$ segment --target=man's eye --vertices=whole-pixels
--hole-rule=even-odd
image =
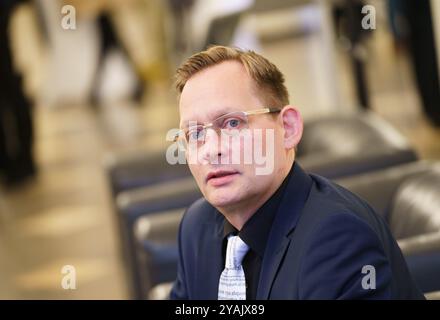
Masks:
[[[226,120],[224,123],[224,129],[236,129],[240,128],[240,126],[242,122],[242,120],[237,118],[233,118]]]
[[[201,129],[193,129],[195,130],[190,130],[187,135],[188,139],[188,141],[196,141],[202,139],[203,135],[203,130]]]

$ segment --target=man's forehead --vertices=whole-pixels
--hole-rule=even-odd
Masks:
[[[233,61],[227,61],[201,71],[189,79],[183,90],[179,100],[179,109],[181,121],[181,128],[187,121],[195,121],[204,122],[213,120],[217,117],[230,112],[244,110],[252,108],[253,104],[258,104],[258,100],[252,87],[252,79],[247,74],[246,70],[239,62]]]

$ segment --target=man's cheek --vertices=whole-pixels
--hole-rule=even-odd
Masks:
[[[200,172],[200,168],[195,164],[189,164],[189,168],[192,175],[196,181],[198,183],[200,180],[201,173]]]
[[[186,154],[187,162],[190,167],[198,164],[197,158],[198,152],[197,154],[197,149],[191,146],[188,146],[186,152]]]

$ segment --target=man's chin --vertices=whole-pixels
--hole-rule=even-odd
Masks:
[[[227,192],[222,192],[218,190],[212,192],[206,197],[205,197],[209,203],[213,206],[217,208],[224,208],[229,207],[239,202],[240,200],[237,193]]]

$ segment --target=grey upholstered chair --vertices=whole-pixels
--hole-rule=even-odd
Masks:
[[[135,224],[134,230],[136,238],[137,254],[137,260],[139,264],[139,278],[143,280],[142,292],[142,296],[147,298],[152,288],[161,284],[171,281],[176,277],[177,271],[177,264],[178,254],[176,244],[179,225],[184,212],[185,208],[175,210],[147,215],[140,218]]]
[[[390,229],[397,241],[406,259],[410,271],[421,289],[425,293],[440,290],[440,163],[420,161],[391,168],[368,174],[359,175],[339,180],[340,184],[367,200],[388,223]]]
[[[193,178],[189,177],[163,183],[121,193],[117,197],[117,212],[120,217],[120,232],[124,263],[125,268],[127,272],[127,276],[131,289],[131,297],[135,299],[141,299],[145,298],[145,286],[150,287],[148,284],[150,280],[145,281],[143,270],[139,270],[139,265],[145,265],[138,261],[139,255],[136,254],[137,247],[134,230],[138,229],[137,235],[145,233],[147,238],[152,232],[152,239],[157,242],[159,238],[155,232],[155,227],[147,230],[151,233],[147,233],[145,228],[142,228],[142,222],[139,222],[141,227],[136,227],[135,224],[141,217],[147,218],[152,214],[159,212],[179,209],[187,207],[193,202],[202,196]],[[150,249],[159,255],[161,246],[152,245]],[[173,236],[172,240],[175,244],[175,239]],[[158,224],[161,228],[164,224]],[[147,244],[145,248],[149,248]]]

